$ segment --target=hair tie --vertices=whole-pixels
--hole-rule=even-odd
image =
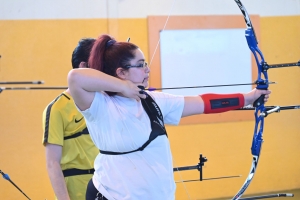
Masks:
[[[116,41],[112,39],[110,40],[106,43],[106,48],[107,48],[111,46],[115,43],[116,43]]]

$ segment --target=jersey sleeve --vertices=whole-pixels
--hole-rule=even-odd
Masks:
[[[44,145],[47,143],[55,144],[63,146],[64,140],[64,122],[61,114],[59,110],[54,106],[48,105],[45,109],[43,113],[43,143]]]
[[[184,97],[179,95],[175,95],[161,92],[151,92],[150,95],[153,96],[156,102],[160,108],[163,114],[164,119],[164,123],[167,124],[175,125],[179,124],[182,114],[184,106]]]

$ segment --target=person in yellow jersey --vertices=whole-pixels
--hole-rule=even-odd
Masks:
[[[63,200],[81,200],[85,199],[87,185],[89,180],[92,178],[94,171],[93,167],[95,158],[99,152],[99,150],[92,141],[83,116],[77,109],[68,89],[62,93],[48,105],[46,107],[43,113],[43,144],[45,147],[47,171],[51,182],[52,187],[55,193],[56,199]],[[91,49],[94,43],[95,39],[91,38],[83,38],[78,43],[72,54],[72,63],[73,69],[87,67],[87,63]]]

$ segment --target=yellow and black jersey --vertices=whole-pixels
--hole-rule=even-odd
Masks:
[[[50,103],[45,109],[43,113],[43,144],[46,145],[47,143],[59,145],[63,147],[62,150],[61,166],[62,170],[75,168],[78,169],[89,169],[93,168],[94,160],[99,152],[99,151],[94,145],[89,134],[88,130],[86,126],[85,120],[82,115],[77,109],[74,102],[72,97],[66,92],[64,92]]]

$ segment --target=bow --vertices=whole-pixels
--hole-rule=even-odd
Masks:
[[[237,3],[243,14],[247,25],[246,36],[247,41],[250,49],[253,53],[258,67],[258,76],[255,82],[256,86],[257,84],[257,89],[262,89],[267,90],[270,83],[268,79],[268,75],[267,70],[270,68],[284,67],[295,66],[299,66],[300,62],[296,63],[281,64],[275,65],[268,65],[265,61],[262,52],[259,50],[257,41],[253,27],[247,12],[241,2],[236,0],[235,2]],[[265,113],[269,114],[272,113],[265,109],[264,102],[264,96],[262,96],[254,103],[255,109],[255,126],[253,139],[252,146],[251,151],[252,149],[253,160],[252,165],[249,176],[243,186],[234,199],[239,199],[245,191],[249,185],[255,173],[260,153],[261,148],[263,131],[264,125],[264,115],[260,115],[260,113]],[[154,49],[154,51],[150,60],[150,67],[152,62],[158,46],[160,42],[160,38],[158,36],[158,41]],[[170,12],[165,22],[160,31],[164,31],[170,16],[171,11]],[[280,108],[276,107],[272,112],[277,112]],[[174,171],[180,171],[178,167]],[[174,1],[171,9],[172,9],[174,5]],[[152,88],[147,89],[152,91]],[[187,191],[184,185],[185,190]]]
[[[254,158],[252,166],[251,173],[248,178],[242,189],[243,190],[238,193],[237,199],[242,195],[248,186],[254,175],[259,155],[260,148],[262,140],[261,140],[263,124],[264,120],[263,117],[259,117],[257,114],[258,114],[259,110],[264,110],[264,97],[261,97],[259,101],[255,105],[261,104],[260,105],[256,110],[256,124],[255,132],[257,132],[259,121],[261,121],[260,136],[254,138],[253,141],[257,141],[251,145],[254,147],[255,145],[256,147],[257,148],[252,148],[252,150],[257,152],[253,153],[254,154]],[[260,89],[267,89],[269,83],[267,73],[266,71],[260,70],[260,73],[258,73],[258,78],[256,82],[254,83],[258,85],[257,88]],[[251,45],[254,48],[249,48],[253,51],[257,51],[262,55],[260,51],[257,46],[257,43],[254,31],[252,28],[252,25],[250,19],[247,14],[247,18],[246,22],[250,32],[252,35],[248,38],[253,40]],[[149,65],[151,66],[154,56],[156,53],[158,46],[160,42],[160,37],[155,48]],[[191,198],[189,194],[182,178],[180,174],[180,181],[183,185],[183,187],[186,192],[188,196],[188,199],[192,199]],[[161,31],[164,31],[169,20],[170,15],[170,11],[165,23]],[[174,167],[174,171],[178,171],[180,173],[180,167]],[[261,74],[262,72],[266,80],[264,82],[261,78]],[[171,9],[172,11],[172,9],[174,5],[174,0]],[[259,64],[258,58],[256,58],[257,63]],[[151,87],[149,90],[153,90]],[[173,159],[175,166],[175,160]],[[159,89],[155,89],[157,90],[161,89],[160,87]],[[261,69],[261,66],[258,68]],[[198,169],[200,168],[195,167]]]
[[[245,8],[240,0],[235,0],[235,1],[242,13],[244,17],[246,24],[247,28],[245,31],[245,35],[249,48],[253,54],[255,58],[258,69],[258,76],[256,82],[257,86],[256,88],[260,90],[267,90],[269,85],[268,75],[267,70],[270,68],[288,67],[295,66],[300,66],[300,61],[296,63],[279,64],[273,65],[269,65],[265,62],[264,57],[261,51],[258,47],[258,44],[254,29],[251,22],[250,18]],[[267,110],[264,104],[264,94],[255,101],[253,105],[255,109],[255,123],[254,134],[251,148],[251,152],[253,156],[252,165],[248,176],[246,180],[241,188],[238,192],[232,199],[233,200],[241,199],[240,198],[248,187],[252,180],[256,171],[261,149],[261,146],[263,141],[262,137],[264,128],[264,118],[269,114],[273,112],[279,112],[280,108],[279,106],[267,111]]]
[[[240,198],[243,194],[251,182],[255,174],[261,150],[261,146],[263,141],[262,137],[264,125],[264,117],[259,115],[260,112],[265,112],[264,99],[264,94],[259,99],[254,102],[255,112],[255,123],[254,134],[252,143],[251,150],[253,156],[252,165],[248,176],[245,182],[241,188],[238,192],[232,199],[235,200]],[[258,69],[258,76],[256,81],[257,87],[255,88],[266,90],[268,89],[268,74],[266,70],[263,70],[264,57],[257,45],[258,44],[253,26],[252,25],[250,18],[246,10],[240,0],[235,0],[240,9],[244,16],[247,27],[245,31],[245,36],[247,40],[248,45],[255,58]],[[262,75],[263,75],[265,79],[262,79]],[[259,60],[258,54],[261,58]]]

